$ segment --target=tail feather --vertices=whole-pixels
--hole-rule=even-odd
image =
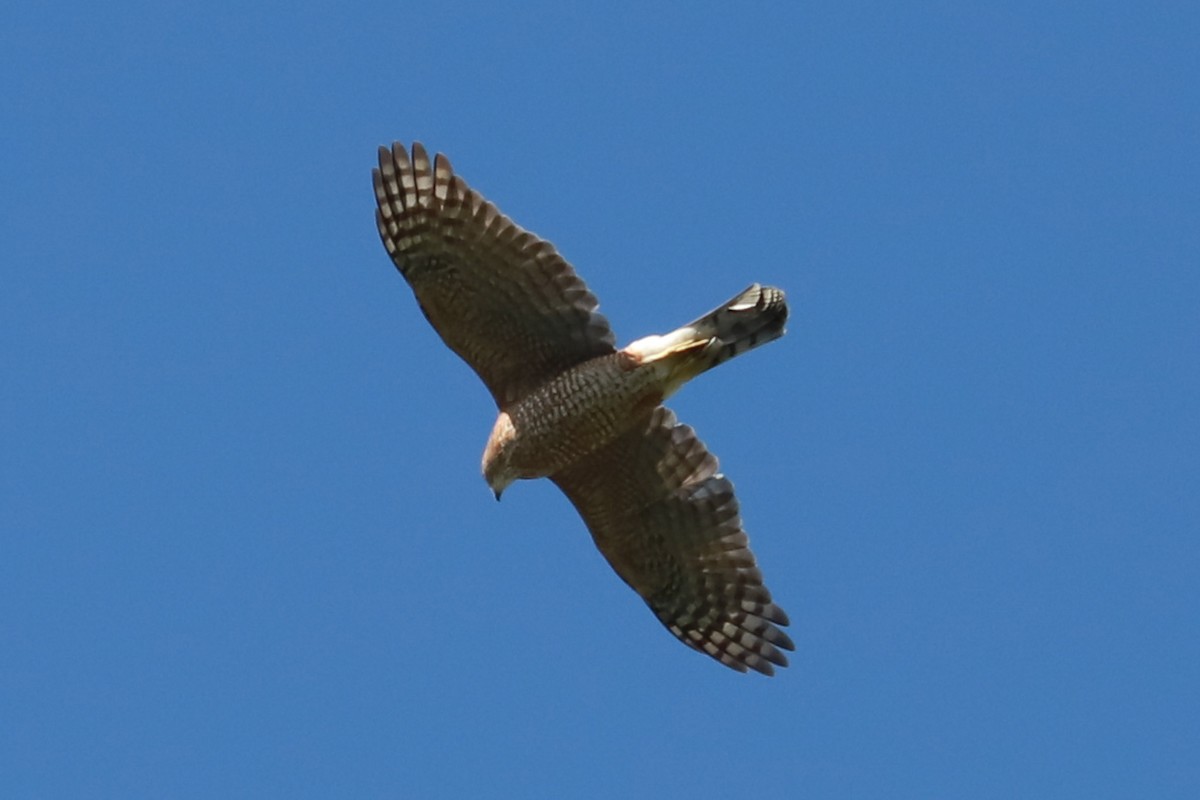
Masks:
[[[645,337],[630,344],[623,351],[643,364],[659,363],[665,367],[664,397],[670,395],[690,379],[744,352],[772,341],[783,335],[788,309],[784,293],[776,288],[762,286],[756,283],[716,309],[666,335]]]
[[[696,339],[710,340],[703,354],[710,362],[704,369],[709,369],[749,350],[780,338],[784,333],[788,312],[785,295],[780,289],[755,283],[723,305],[685,326],[694,330]]]

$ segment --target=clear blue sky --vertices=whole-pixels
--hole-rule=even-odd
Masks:
[[[415,797],[1183,798],[1200,796],[1200,18],[1194,3],[1072,3],[610,4],[586,14],[563,4],[197,3],[18,4],[0,13],[0,236],[4,249],[0,328],[0,793],[12,798]],[[755,280],[784,286],[794,309],[788,337],[699,379],[673,401],[735,480],[754,549],[798,643],[792,666],[773,679],[736,674],[680,646],[607,568],[567,501],[546,481],[515,486],[497,506],[477,470],[495,409],[480,382],[434,336],[376,238],[370,177],[377,144],[422,139],[519,223],[553,241],[592,286],[623,342],[685,322]]]

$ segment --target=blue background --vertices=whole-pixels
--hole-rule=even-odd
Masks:
[[[20,4],[0,13],[0,238],[4,249],[0,317],[0,777],[5,797],[1087,797],[1200,797],[1200,500],[1200,12],[1193,3],[623,4],[375,4]],[[370,177],[377,144],[422,139],[519,223],[553,241],[587,279],[623,342],[685,322],[756,280],[785,287],[793,307],[788,337],[699,379],[672,401],[735,480],[755,551],[798,645],[791,667],[772,680],[735,674],[679,645],[608,569],[567,501],[546,481],[515,486],[497,506],[477,470],[495,409],[480,382],[434,336],[376,238]]]

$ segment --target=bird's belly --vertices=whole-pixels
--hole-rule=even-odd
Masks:
[[[548,476],[610,442],[652,411],[662,400],[661,377],[658,370],[639,366],[627,356],[617,353],[585,362],[564,372],[507,409],[515,429],[515,447],[510,464],[528,478]]]

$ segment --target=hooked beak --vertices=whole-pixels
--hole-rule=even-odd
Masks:
[[[511,478],[507,479],[503,477],[498,477],[493,483],[492,479],[488,481],[489,488],[491,489],[496,500],[499,501],[503,493],[513,481]]]

